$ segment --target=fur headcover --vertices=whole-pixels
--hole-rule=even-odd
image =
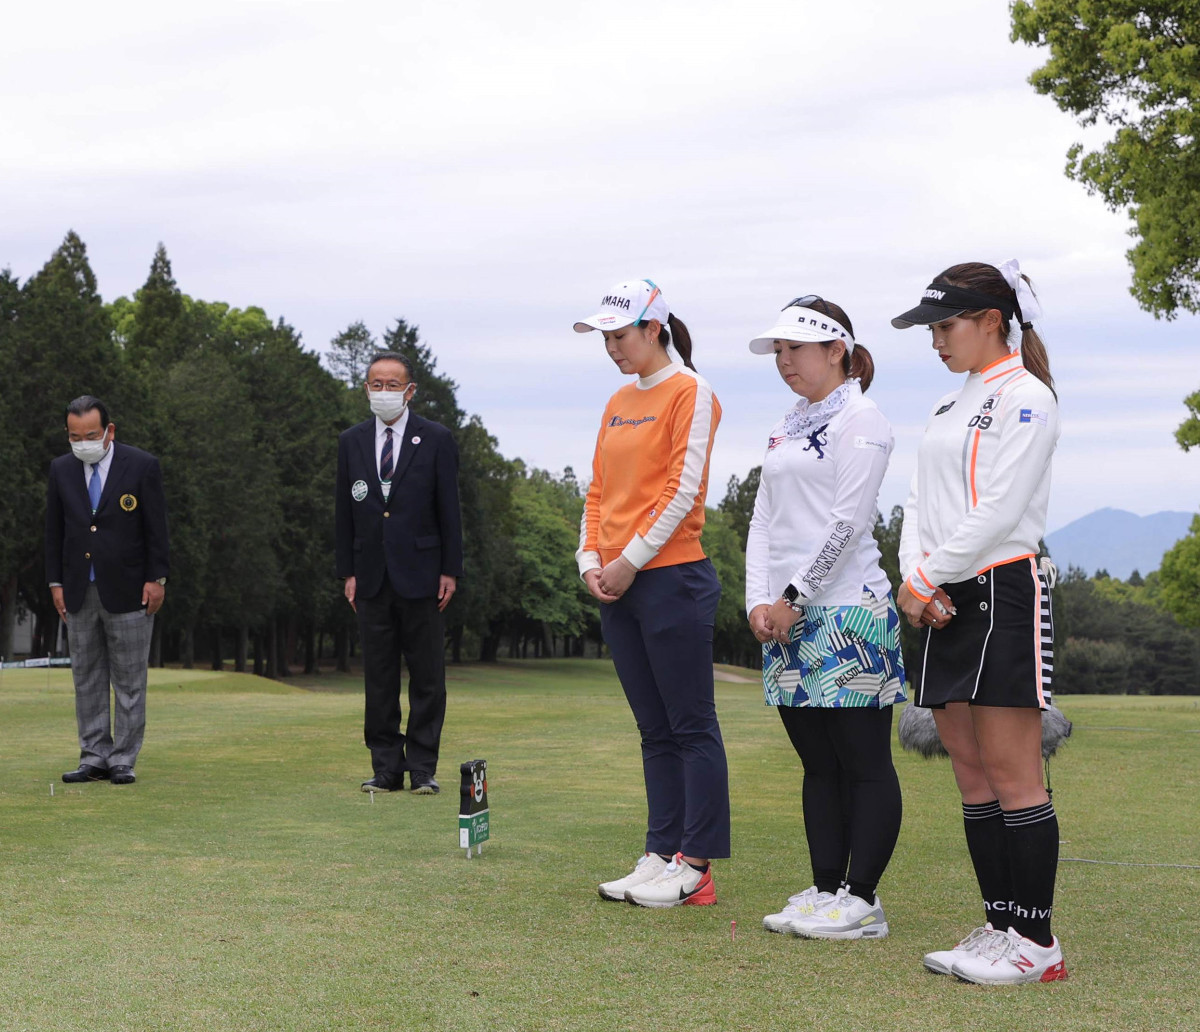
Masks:
[[[931,709],[919,707],[910,703],[903,708],[898,723],[898,735],[901,746],[906,750],[919,753],[927,758],[948,756],[939,738]],[[1057,707],[1051,706],[1042,712],[1042,752],[1044,759],[1052,756],[1071,734],[1072,724]]]

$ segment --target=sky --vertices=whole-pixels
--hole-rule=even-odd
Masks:
[[[814,292],[842,304],[877,365],[870,394],[893,425],[897,443],[879,500],[883,512],[904,501],[922,428],[933,401],[957,384],[931,353],[928,332],[892,330],[888,319],[913,305],[935,273],[958,261],[1018,258],[1036,286],[1064,425],[1054,467],[1048,531],[1105,505],[1139,513],[1200,508],[1200,455],[1183,453],[1172,439],[1187,395],[1200,387],[1200,327],[1194,315],[1162,322],[1139,310],[1129,294],[1128,221],[1064,175],[1068,147],[1104,141],[1104,127],[1082,128],[1026,82],[1046,53],[1010,41],[1004,0],[819,3],[608,2],[180,2],[24,5],[7,13],[0,57],[0,263],[24,281],[42,266],[70,228],[83,237],[105,301],[132,294],[145,280],[156,243],[164,242],[183,292],[285,318],[316,352],[356,319],[379,334],[399,316],[418,326],[467,411],[480,416],[506,456],[556,472],[569,465],[585,477],[604,400],[623,383],[596,334],[576,335],[571,328],[619,280],[650,276],[692,333],[696,367],[712,383],[725,411],[712,456],[709,504],[762,459],[768,430],[794,399],[767,359],[746,347],[791,297]]]

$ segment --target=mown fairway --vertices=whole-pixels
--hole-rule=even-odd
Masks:
[[[644,808],[635,728],[608,663],[549,661],[452,668],[439,797],[363,796],[357,786],[368,773],[358,679],[327,675],[317,692],[233,674],[153,670],[148,732],[135,786],[63,786],[58,777],[77,760],[69,671],[2,671],[0,1029],[95,1032],[162,1030],[620,1029],[955,1030],[1194,1030],[1200,1027],[1200,953],[1194,916],[1200,870],[1062,863],[1056,925],[1072,977],[1064,983],[1013,989],[975,987],[925,973],[921,953],[948,946],[979,921],[949,765],[898,754],[906,810],[898,851],[880,890],[893,933],[883,941],[858,943],[811,942],[764,933],[760,918],[810,881],[798,812],[799,765],[755,684],[718,684],[718,702],[731,763],[735,857],[716,866],[717,907],[650,911],[599,901],[594,883],[624,873],[641,850]],[[1051,769],[1067,858],[1200,865],[1200,699],[1065,697],[1059,700],[1077,731]],[[468,861],[457,847],[458,762],[487,758],[494,834],[482,857]]]

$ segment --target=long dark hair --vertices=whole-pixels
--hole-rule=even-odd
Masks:
[[[859,379],[861,391],[865,393],[873,380],[874,372],[874,363],[869,351],[857,342],[851,350],[848,346],[843,355],[842,366],[844,375]],[[839,323],[853,336],[854,332],[849,316],[839,305],[821,298],[816,298],[804,307],[823,313]],[[822,341],[822,346],[827,349],[832,347],[834,341]]]
[[[674,340],[675,349],[682,359],[687,368],[697,371],[692,361],[692,343],[690,334],[685,324],[672,313],[668,317],[668,323],[661,327],[658,339],[660,344],[666,349]],[[636,324],[640,329],[648,324],[648,320],[643,320]]]
[[[1047,386],[1056,395],[1046,347],[1038,334],[1022,315],[1016,299],[1016,293],[996,267],[986,263],[970,262],[951,266],[932,280],[935,285],[940,283],[972,290],[1003,298],[1012,298],[1021,330],[1020,349],[1024,367]],[[1001,331],[1007,341],[1012,323],[1001,311]],[[961,313],[964,318],[981,319],[988,309]],[[1022,274],[1021,278],[1031,285],[1028,277]]]

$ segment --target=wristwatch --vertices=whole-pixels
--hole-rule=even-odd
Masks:
[[[167,582],[167,577],[162,577],[155,580],[160,586],[164,586]]]
[[[800,596],[798,590],[793,584],[789,583],[782,592],[782,599],[785,603],[793,612],[798,613],[802,612],[803,606],[797,601]]]

